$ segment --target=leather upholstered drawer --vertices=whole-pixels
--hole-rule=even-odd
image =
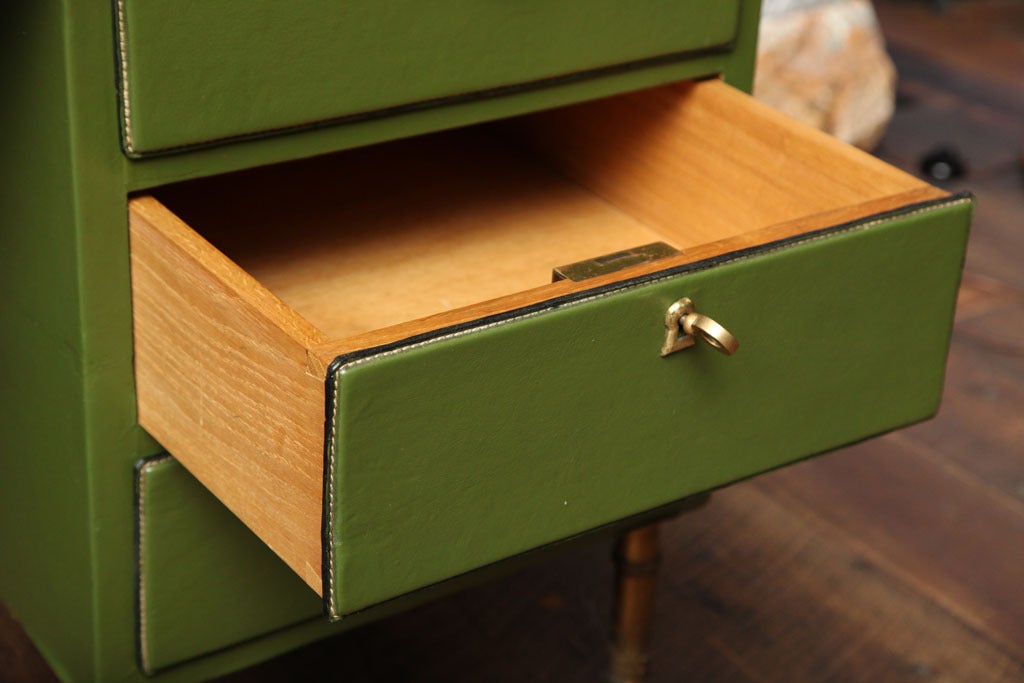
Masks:
[[[755,16],[757,3],[749,0],[558,0],[519,0],[515,2],[391,0],[385,4],[375,0],[246,0],[209,0],[187,4],[138,0],[118,0],[117,11],[124,148],[130,155],[140,156],[351,119],[394,114],[642,68],[675,64],[733,50],[742,11]],[[714,73],[722,67],[711,65],[699,73]]]
[[[139,462],[136,469],[137,633],[140,669],[150,674],[241,643],[282,628],[317,619],[321,612],[316,596],[243,525],[170,456],[160,455]]]
[[[495,124],[355,150],[327,157],[164,188],[130,202],[137,391],[141,424],[320,594],[332,619],[712,488],[929,416],[937,407],[971,205],[782,116],[718,81],[662,87]],[[733,332],[742,346],[729,357],[702,343],[662,358],[666,310],[682,296]],[[552,267],[660,241],[681,252],[588,279],[549,281]]]

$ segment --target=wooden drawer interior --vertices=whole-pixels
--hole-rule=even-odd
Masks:
[[[314,159],[165,187],[130,201],[139,421],[318,592],[321,588],[321,527],[323,484],[324,376],[334,357],[642,274],[775,241],[943,196],[943,192],[827,136],[797,124],[721,82],[716,80],[667,86],[488,125],[389,143]],[[553,267],[661,240],[682,253],[583,282],[550,280]]]
[[[168,187],[155,193],[158,200],[330,339],[341,340],[540,288],[540,297],[572,285],[550,283],[553,267],[662,240],[694,258],[855,218],[942,194],[921,181],[826,136],[799,127],[718,81],[667,87],[503,122],[374,146],[325,157]]]

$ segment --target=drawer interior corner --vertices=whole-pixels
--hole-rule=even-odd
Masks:
[[[398,141],[307,160],[166,187],[154,193],[161,202],[330,339],[342,339],[533,290],[538,294],[567,285],[551,285],[551,268],[654,242],[664,242],[688,255],[705,256],[709,245],[737,246],[776,226],[775,234],[801,232],[934,195],[935,189],[865,154],[791,121],[719,81],[672,85],[496,123]]]

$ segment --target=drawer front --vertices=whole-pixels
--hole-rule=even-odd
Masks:
[[[140,0],[118,0],[118,13],[125,149],[134,156],[357,117],[395,113],[631,68],[682,61],[699,54],[730,51],[738,29],[742,0],[647,0],[638,3],[621,0],[531,0],[511,3],[457,0],[429,3],[399,0],[389,2],[309,0],[295,2],[214,0],[186,4]],[[744,11],[756,13],[756,3],[748,2]]]
[[[335,617],[636,513],[930,416],[937,409],[971,206],[968,198],[954,198],[691,265],[636,281],[376,350],[337,359],[329,376],[326,464],[324,596],[329,615]],[[704,344],[661,358],[665,310],[680,297],[691,297],[698,310],[720,321],[740,340],[740,351],[728,358]]]
[[[169,455],[141,461],[137,469],[137,588],[139,663],[144,672],[151,673],[236,645],[277,630],[319,617],[322,610],[319,599],[285,564],[180,465]]]

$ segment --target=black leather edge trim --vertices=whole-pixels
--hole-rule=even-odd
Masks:
[[[935,208],[974,196],[969,192],[961,192],[942,198],[905,205],[896,209],[867,216],[840,224],[727,253],[698,261],[558,297],[528,306],[427,332],[404,339],[338,356],[326,370],[329,379],[340,366],[359,359],[435,338],[513,318],[547,309],[554,309],[577,300],[628,288],[656,280],[714,267],[724,262],[754,255],[760,252],[796,245],[836,232],[840,232],[866,223],[893,218],[924,209]]]
[[[871,222],[898,218],[902,215],[952,204],[968,198],[974,200],[973,193],[962,191],[941,198],[908,204],[892,210],[873,214],[847,222],[689,263],[602,286],[573,293],[517,309],[438,329],[386,344],[356,351],[336,357],[326,370],[325,389],[325,415],[323,461],[324,465],[324,497],[322,507],[322,570],[324,613],[330,619],[340,619],[344,614],[334,618],[327,598],[331,593],[328,579],[330,562],[328,498],[332,493],[333,484],[327,478],[330,455],[331,423],[337,372],[344,365],[363,358],[448,335],[546,310],[553,310],[578,300],[698,270],[710,268],[725,262],[784,247],[793,246]]]
[[[197,151],[229,143],[251,141],[286,134],[316,130],[341,124],[357,123],[422,111],[439,107],[464,104],[593,79],[605,77],[717,55],[727,55],[735,49],[735,40],[717,45],[660,55],[635,61],[615,64],[533,80],[438,97],[334,117],[251,132],[214,138],[167,147],[139,150],[128,145],[125,137],[126,127],[125,116],[126,108],[123,95],[119,95],[121,118],[121,146],[125,155],[132,160],[144,160],[189,151]],[[123,77],[118,75],[118,92],[122,91]],[[717,72],[711,71],[706,76],[711,76]]]
[[[333,594],[330,583],[332,554],[331,513],[332,506],[328,504],[333,494],[334,485],[329,472],[331,453],[332,423],[335,419],[333,407],[334,396],[337,390],[335,369],[339,359],[335,359],[327,369],[325,383],[325,409],[323,449],[323,475],[322,479],[323,495],[321,507],[321,593],[324,616],[330,620],[334,619],[333,610],[330,599]]]
[[[148,676],[154,675],[155,670],[148,668],[143,653],[145,635],[143,631],[144,618],[143,611],[143,592],[144,586],[142,550],[144,503],[143,496],[144,486],[143,479],[149,467],[174,458],[169,453],[160,453],[155,455],[139,459],[134,464],[134,514],[133,547],[135,562],[134,572],[135,586],[134,597],[135,635],[135,659],[139,671]]]

